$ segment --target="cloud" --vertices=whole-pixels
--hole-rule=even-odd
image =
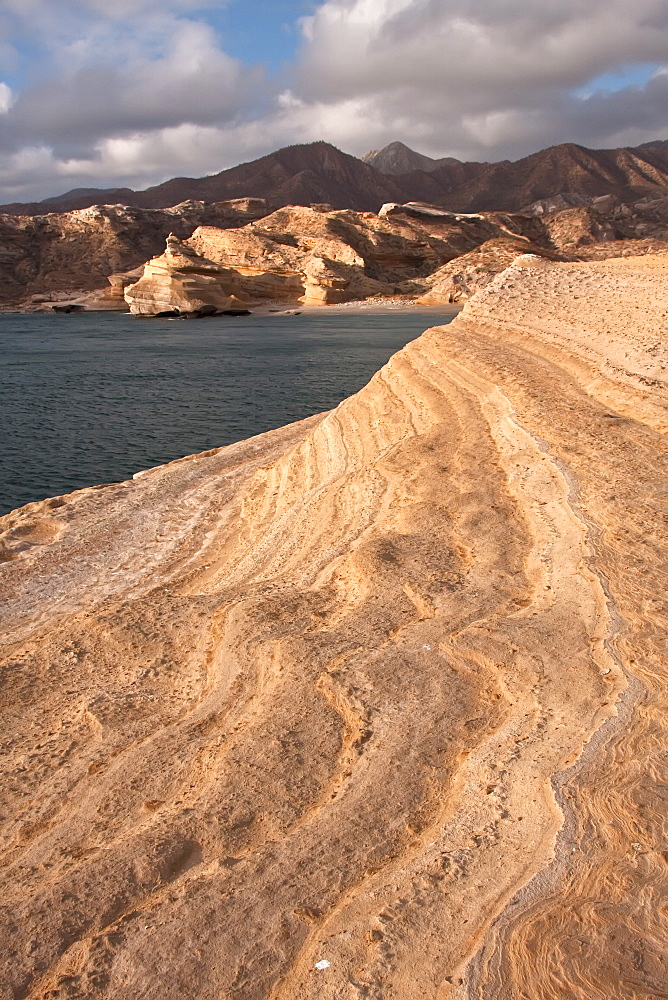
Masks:
[[[0,82],[0,114],[6,114],[9,110],[12,104],[13,98],[13,94],[11,89],[5,82]]]
[[[149,183],[172,175],[179,162],[179,142],[189,145],[184,159],[198,174],[209,150],[211,129],[224,130],[260,113],[267,101],[265,75],[261,66],[247,66],[226,52],[213,28],[203,18],[202,11],[213,5],[219,13],[222,3],[197,0],[113,0],[2,0],[0,7],[0,52],[14,51],[15,61],[21,62],[25,78],[22,86],[0,84],[0,200],[40,198],[61,189],[61,176],[83,184]],[[131,150],[155,151],[143,160]]]
[[[324,138],[357,155],[398,138],[427,154],[475,159],[514,158],[565,140],[599,147],[631,144],[668,135],[668,0],[449,0],[323,0],[299,23],[303,42],[294,66],[277,80],[235,58],[207,20],[207,11],[220,12],[220,0],[29,0],[2,0],[0,7],[0,52],[12,45],[20,57],[25,38],[39,55],[22,85],[0,86],[1,199],[42,196],[76,185],[143,187],[175,175],[212,173],[287,144]],[[595,85],[635,66],[660,67],[648,81],[611,90]]]
[[[668,2],[661,0],[541,0],[540,5],[528,0],[329,0],[304,22],[305,44],[294,90],[301,100],[334,104],[354,98],[368,101],[367,143],[377,145],[396,137],[420,142],[428,153],[470,156],[519,155],[541,145],[572,139],[597,142],[630,126],[639,102],[610,95],[584,104],[573,92],[594,77],[632,64],[668,62]],[[654,105],[642,116],[648,127],[666,129],[668,118]],[[593,107],[603,116],[599,123],[591,112]]]
[[[263,75],[261,70],[246,67],[219,49],[213,31],[205,24],[181,20],[158,57],[132,52],[115,50],[116,64],[103,57],[95,64],[87,60],[76,71],[31,87],[17,97],[12,113],[15,138],[21,142],[45,141],[57,148],[72,144],[92,146],[101,138],[178,125],[187,122],[201,125],[227,122],[255,106],[262,89]]]
[[[308,41],[300,71],[301,91],[328,100],[351,95],[389,93],[405,88],[418,93],[426,87],[445,88],[464,103],[512,98],[537,85],[541,91],[554,86],[576,87],[613,66],[631,62],[664,61],[668,55],[665,32],[656,29],[660,14],[668,14],[666,0],[563,0],[541,0],[540,5],[528,0],[328,0],[303,24]],[[500,94],[490,93],[491,86],[502,88]]]

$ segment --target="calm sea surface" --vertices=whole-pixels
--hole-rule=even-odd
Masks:
[[[142,320],[123,314],[45,316],[0,314],[0,515],[23,504],[90,485],[127,479],[136,471],[207,449],[227,444],[333,407],[363,386],[391,355],[430,326],[451,321],[452,316],[429,312],[348,315],[344,312],[292,317],[275,316],[225,317],[194,321]]]

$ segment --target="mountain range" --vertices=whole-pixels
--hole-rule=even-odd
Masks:
[[[117,204],[141,208],[167,208],[192,200],[210,203],[245,197],[265,198],[271,206],[326,204],[334,208],[377,212],[384,202],[426,202],[455,212],[520,211],[535,202],[564,195],[583,200],[611,194],[624,203],[668,195],[668,142],[651,142],[635,148],[593,150],[571,143],[554,146],[516,161],[464,162],[448,157],[435,161],[398,142],[358,159],[323,141],[286,147],[264,157],[203,178],[176,178],[139,192],[128,188],[77,189],[39,203],[0,205],[0,213],[19,215],[40,215],[86,208],[94,205]]]

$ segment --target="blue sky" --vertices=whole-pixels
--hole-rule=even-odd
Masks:
[[[148,186],[176,175],[201,176],[265,154],[287,144],[325,139],[356,155],[398,139],[429,155],[489,160],[519,157],[549,145],[569,141],[600,148],[668,138],[668,0],[434,0],[0,0],[0,201],[40,199],[76,186]]]
[[[298,20],[317,6],[315,0],[255,0],[251,3],[246,0],[232,0],[227,6],[217,11],[204,11],[204,17],[217,29],[228,50],[247,63],[263,62],[270,72],[276,72],[295,59],[301,40],[298,25]]]
[[[615,93],[630,87],[644,88],[660,69],[662,64],[655,62],[618,67],[620,68],[595,76],[583,86],[577,89],[578,96],[586,97],[598,91],[606,93]]]
[[[182,17],[195,19],[209,25],[217,32],[222,47],[247,64],[263,63],[271,74],[277,73],[295,58],[301,41],[299,22],[302,17],[312,12],[318,5],[317,0],[228,0],[224,2],[184,7]],[[13,28],[12,37],[14,52],[12,58],[5,57],[3,79],[12,87],[22,86],[45,71],[45,47],[35,33],[29,20],[15,20],[0,0],[0,19],[4,16]],[[85,18],[81,15],[79,25],[84,28]]]

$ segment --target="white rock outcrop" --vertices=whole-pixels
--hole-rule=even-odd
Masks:
[[[235,295],[236,283],[233,271],[209,260],[170,234],[167,240],[167,248],[163,254],[150,260],[144,267],[142,278],[125,289],[125,299],[133,314],[152,316],[167,314],[194,314],[211,313],[243,304]]]

